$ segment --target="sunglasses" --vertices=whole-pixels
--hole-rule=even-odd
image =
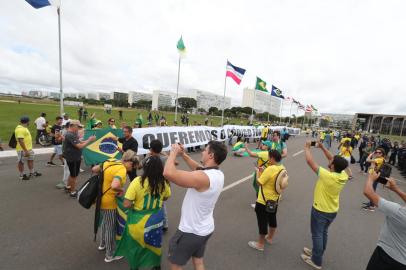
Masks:
[[[378,151],[374,152],[377,154],[382,154],[382,152]]]

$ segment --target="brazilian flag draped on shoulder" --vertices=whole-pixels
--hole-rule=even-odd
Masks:
[[[85,140],[92,135],[96,135],[96,140],[87,145],[83,150],[82,155],[83,153],[84,160],[87,165],[98,164],[106,160],[111,158],[120,159],[122,154],[117,150],[118,145],[119,147],[123,146],[119,142],[114,140],[112,137],[123,137],[122,129],[95,129],[91,130],[86,128],[84,138]]]
[[[129,262],[131,269],[146,268],[150,268],[160,266],[161,262],[162,249],[163,219],[164,218],[162,209],[158,209],[137,211],[133,209],[124,209],[122,203],[118,202],[118,219],[119,228],[116,236],[117,246],[115,256],[124,256]],[[125,223],[124,231],[122,231],[123,225]]]

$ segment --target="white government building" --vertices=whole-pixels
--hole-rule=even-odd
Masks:
[[[164,107],[175,106],[175,104],[176,94],[173,92],[158,90],[154,90],[152,96],[152,110],[158,110],[160,106],[161,107]]]
[[[128,96],[128,103],[130,104],[135,103],[141,100],[145,100],[150,101],[153,99],[153,95],[148,93],[143,92],[129,91]]]
[[[270,95],[272,94],[249,88],[244,88],[243,92],[242,107],[253,107],[254,105],[254,110],[259,113],[268,112],[273,115],[280,116],[281,112],[281,104],[284,99],[277,98]],[[254,101],[254,90],[255,92],[255,104]]]

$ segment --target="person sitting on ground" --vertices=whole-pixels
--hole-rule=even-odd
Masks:
[[[234,156],[244,157],[243,156],[245,151],[245,145],[242,141],[242,137],[238,137],[236,143],[233,145],[232,150]]]
[[[373,172],[368,177],[364,189],[364,194],[385,216],[385,221],[382,227],[376,248],[373,253],[370,259],[366,270],[406,270],[406,206],[385,199],[378,195],[373,188],[373,183],[377,181],[379,177],[379,173]],[[406,203],[406,193],[401,190],[397,185],[395,179],[389,177],[387,185],[389,189],[395,193]]]
[[[101,164],[97,165],[92,168],[92,172],[96,174],[103,170],[103,182],[101,204],[100,208],[101,210],[101,241],[98,250],[102,251],[106,249],[104,261],[107,263],[124,258],[121,256],[114,256],[115,250],[117,226],[117,205],[116,196],[122,196],[123,192],[123,187],[126,182],[126,173],[138,165],[138,159],[136,155],[133,151],[129,150],[123,154],[121,160],[109,159]]]
[[[324,147],[322,143],[318,142],[316,146],[322,150],[329,163],[327,169],[320,166],[315,162],[311,152],[311,142],[307,141],[305,145],[305,155],[306,161],[309,166],[318,176],[314,192],[314,198],[311,213],[311,228],[313,248],[311,249],[304,247],[301,257],[304,261],[306,263],[316,269],[322,269],[322,258],[327,246],[327,241],[328,229],[338,213],[340,196],[341,192],[348,180],[348,175],[344,172],[348,164],[347,160],[338,155],[334,156]]]
[[[116,129],[115,123],[115,119],[113,118],[109,118],[108,121],[108,125],[110,129]]]
[[[256,168],[257,181],[259,186],[259,190],[255,208],[259,233],[258,241],[251,241],[247,243],[250,247],[260,251],[264,251],[265,240],[268,244],[272,244],[272,240],[277,227],[277,223],[276,216],[280,194],[286,186],[286,182],[282,184],[276,182],[279,175],[285,168],[280,162],[282,159],[281,154],[276,150],[270,150],[268,153],[269,157],[268,166],[265,170],[263,168]],[[267,212],[266,207],[267,201],[272,201],[276,203],[274,214]],[[281,188],[277,188],[277,184],[279,184]]]

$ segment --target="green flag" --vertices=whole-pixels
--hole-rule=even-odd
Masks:
[[[184,54],[186,52],[186,48],[184,44],[182,36],[181,36],[177,44],[177,48],[179,52],[179,53]]]
[[[89,144],[84,148],[82,153],[86,164],[91,165],[98,164],[108,159],[112,158],[121,159],[121,153],[117,149],[117,147],[122,147],[121,143],[115,141],[114,137],[123,137],[122,129],[94,129],[92,130],[86,130],[84,137],[85,140],[92,135],[96,135],[96,140]]]
[[[313,110],[317,112],[318,111],[312,104],[311,107]]]
[[[260,91],[267,92],[269,91],[266,88],[266,82],[261,79],[258,77],[257,76],[256,85],[255,89]]]
[[[123,232],[119,240],[115,254],[117,256],[124,256],[129,262],[131,269],[150,268],[160,266],[162,251],[162,245],[163,209],[146,210],[138,211],[129,208],[126,218],[124,213],[122,219],[127,221]]]

